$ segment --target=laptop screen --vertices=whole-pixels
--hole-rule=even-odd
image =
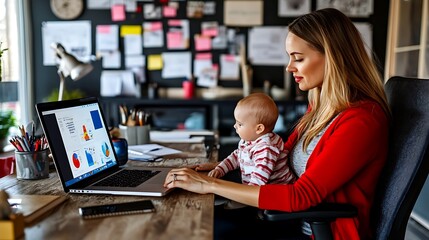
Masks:
[[[109,137],[108,132],[102,117],[98,102],[99,101],[85,102],[77,106],[68,106],[55,109],[46,109],[39,112],[45,133],[48,137],[51,150],[53,152],[57,169],[61,168],[61,176],[66,187],[90,177],[99,172],[117,165],[117,163]]]

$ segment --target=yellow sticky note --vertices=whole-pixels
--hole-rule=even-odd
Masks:
[[[121,37],[124,37],[126,35],[138,35],[142,34],[142,26],[138,25],[122,25],[121,28],[120,33]]]
[[[148,70],[161,70],[163,68],[163,64],[162,57],[161,55],[149,55],[148,58]]]

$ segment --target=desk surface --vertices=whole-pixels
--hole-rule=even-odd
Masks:
[[[200,195],[177,189],[162,198],[150,197],[66,194],[63,190],[58,178],[56,171],[51,171],[49,178],[40,180],[17,180],[13,174],[0,179],[0,189],[4,189],[10,194],[41,194],[66,195],[68,200],[55,208],[54,212],[39,222],[25,229],[25,239],[158,239],[213,239],[213,220],[214,198],[213,194]],[[83,220],[78,213],[78,208],[82,206],[135,201],[144,199],[151,199],[156,207],[156,213],[150,213]],[[208,159],[205,155],[206,150],[204,144],[166,144],[162,145],[182,150],[181,154],[167,156],[162,162],[148,163],[133,161],[128,161],[127,165],[140,166],[187,166],[209,161],[217,161],[217,150],[213,151]]]

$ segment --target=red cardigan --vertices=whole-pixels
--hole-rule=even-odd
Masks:
[[[334,120],[320,140],[309,158],[304,174],[293,184],[281,185],[267,185],[261,186],[259,194],[259,208],[272,210],[293,211],[300,211],[323,202],[350,203],[358,207],[358,217],[353,219],[339,218],[331,225],[335,239],[368,239],[372,234],[370,226],[370,211],[377,181],[387,157],[388,145],[388,129],[389,123],[387,115],[378,104],[370,101],[365,101],[344,111]],[[295,130],[285,144],[286,149],[291,150],[297,140],[297,134]]]

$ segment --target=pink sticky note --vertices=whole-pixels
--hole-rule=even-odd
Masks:
[[[199,53],[195,55],[195,59],[200,60],[207,60],[212,59],[212,54],[210,53]]]
[[[173,7],[168,6],[164,6],[163,9],[163,16],[166,17],[176,17],[177,13],[177,9]]]
[[[225,55],[224,57],[225,61],[235,61],[236,57],[235,55]]]
[[[181,25],[182,21],[180,20],[169,20],[168,23],[169,26],[181,26],[182,24]]]
[[[154,22],[150,23],[150,30],[153,31],[162,30],[162,22]]]
[[[167,35],[167,48],[171,49],[175,49],[179,48],[179,49],[183,47],[183,36],[181,32],[168,32]]]
[[[106,34],[110,33],[111,27],[110,25],[98,25],[97,28],[96,27],[98,33],[102,33]]]
[[[202,35],[210,37],[216,37],[218,34],[218,29],[216,28],[209,28],[207,29],[203,29],[202,31]]]
[[[211,39],[207,37],[203,37],[199,36],[201,37],[195,37],[195,48],[197,51],[201,51],[210,50],[211,48]]]
[[[111,13],[112,21],[124,21],[126,19],[125,12],[125,5],[121,4],[116,4],[118,5],[113,5],[111,9]]]

